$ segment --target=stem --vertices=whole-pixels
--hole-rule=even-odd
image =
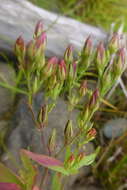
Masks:
[[[44,174],[41,181],[40,185],[40,189],[42,189],[44,186],[47,180],[48,174],[48,168],[45,168]]]
[[[37,122],[33,111],[32,106],[31,104],[27,103],[29,109],[32,115],[32,119],[35,124],[37,127],[38,129],[39,127],[39,126]]]
[[[7,88],[18,93],[19,93],[27,95],[29,94],[25,91],[12,86],[4,82],[0,82],[0,86],[5,87],[3,88]]]
[[[113,145],[113,138],[110,142],[109,146],[107,147],[104,153],[103,153],[101,157],[96,164],[94,168],[94,170],[97,170],[98,167],[101,163],[109,151],[110,149]]]
[[[67,142],[69,143],[63,145],[63,147],[57,152],[59,153],[56,153],[55,157],[58,157],[61,152],[63,152],[63,151],[65,148],[73,143],[73,141],[75,141],[77,137],[81,134],[84,129],[83,128],[81,129],[76,133],[74,137],[71,137],[73,138],[69,141],[71,142]]]

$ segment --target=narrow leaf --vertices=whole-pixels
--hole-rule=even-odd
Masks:
[[[55,166],[63,166],[63,163],[60,161],[52,157],[47,156],[42,154],[37,154],[23,149],[22,152],[26,154],[28,157],[42,165],[46,167],[49,167],[52,166],[50,167]]]
[[[42,154],[38,154],[22,149],[21,152],[25,154],[30,158],[35,161],[39,164],[43,166],[53,170],[64,174],[65,175],[69,175],[69,174],[65,168],[64,167],[62,162],[52,157],[47,156]]]

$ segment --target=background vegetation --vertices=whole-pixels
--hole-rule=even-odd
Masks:
[[[107,30],[110,28],[111,24],[115,22],[120,23],[121,21],[125,23],[125,30],[127,30],[127,1],[125,0],[79,0],[33,0],[29,0],[31,1],[39,6],[48,10],[55,11],[57,12],[76,19],[83,22],[91,24],[97,26],[101,27]]]

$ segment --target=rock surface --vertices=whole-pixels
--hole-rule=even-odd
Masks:
[[[105,136],[106,137],[110,139],[119,137],[120,136],[123,134],[124,134],[125,131],[127,131],[127,119],[123,118],[119,118],[110,120],[109,121],[105,123],[103,130],[103,132]]]
[[[26,98],[21,98],[17,107],[16,113],[15,113],[11,122],[12,133],[10,135],[7,142],[9,151],[13,154],[15,158],[18,158],[19,150],[22,148],[27,148],[29,145],[32,149],[32,151],[40,153],[44,153],[44,147],[43,149],[42,139],[40,139],[40,135],[38,131],[37,131],[34,123],[32,119],[32,116],[27,104],[26,103]],[[47,143],[47,141],[51,132],[53,128],[56,128],[57,134],[57,149],[59,149],[62,144],[63,138],[63,131],[68,117],[67,106],[63,100],[59,99],[56,106],[53,111],[49,114],[49,118],[48,125],[45,129],[44,132],[44,137]],[[34,102],[33,109],[36,116],[43,103],[44,98],[42,93],[39,93],[35,99]],[[9,159],[7,155],[4,155],[4,156],[3,160],[7,160]],[[74,112],[73,117],[74,121],[76,118],[76,112]]]
[[[103,31],[95,27],[94,27],[87,25],[66,17],[52,13],[37,7],[26,0],[3,0],[0,6],[0,50],[4,50],[9,52],[12,53],[15,40],[16,40],[19,35],[23,35],[23,36],[27,42],[28,41],[32,38],[32,36],[36,22],[41,19],[43,20],[45,30],[46,29],[48,29],[47,33],[48,37],[47,52],[47,56],[57,55],[58,56],[62,56],[64,51],[68,44],[73,44],[77,51],[79,49],[83,46],[84,40],[89,36],[87,35],[91,35],[95,44],[99,41],[101,40],[103,41],[107,38],[107,34]]]
[[[0,117],[12,107],[14,99],[14,95],[11,90],[0,86]],[[3,80],[7,82],[5,83],[9,83],[8,84],[13,86],[15,82],[15,72],[13,68],[9,65],[8,64],[0,63],[0,82],[3,82]]]

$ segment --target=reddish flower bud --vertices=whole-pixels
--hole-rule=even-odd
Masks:
[[[100,77],[102,76],[105,68],[107,64],[106,55],[104,46],[102,42],[100,42],[97,48],[96,55],[96,60],[95,58],[96,64],[96,68],[97,66],[98,73]]]
[[[74,46],[70,45],[66,48],[64,55],[64,60],[67,62],[72,62],[73,60],[73,47]]]
[[[81,59],[79,63],[78,70],[79,75],[80,73],[80,77],[83,77],[91,62],[92,55],[91,57],[92,49],[92,41],[90,36],[89,36],[86,41],[84,45],[83,49],[81,53]]]
[[[75,160],[75,158],[74,154],[71,154],[67,161],[67,166],[70,167],[74,164]]]
[[[16,41],[16,44],[15,45],[19,47],[22,51],[25,49],[25,45],[24,40],[22,37],[23,36],[19,36]]]
[[[23,36],[19,36],[16,41],[15,46],[15,52],[20,63],[21,62],[22,62],[24,58],[25,54],[25,48],[26,50],[25,45],[23,38],[21,37]]]
[[[29,41],[26,47],[26,57],[27,57],[31,60],[34,58],[35,54],[35,49],[34,45],[35,45],[33,40]]]
[[[105,60],[105,50],[104,46],[102,42],[100,42],[97,48],[97,62],[98,62],[102,64],[103,64],[103,63]]]
[[[85,96],[87,91],[87,81],[85,79],[81,84],[79,90],[80,97],[81,96]]]
[[[58,73],[60,80],[65,80],[66,76],[66,66],[64,60],[61,60],[59,63],[58,68],[59,66],[58,71]]]
[[[77,161],[79,162],[83,159],[85,155],[84,152],[80,152],[82,153],[79,153],[77,157]]]
[[[96,105],[97,102],[99,97],[99,92],[97,88],[93,93],[89,102],[89,108],[91,108]]]
[[[42,48],[44,49],[45,48],[47,37],[46,38],[46,33],[44,32],[42,32],[39,37],[36,38],[36,48],[44,47]]]
[[[52,75],[50,74],[53,74],[55,72],[56,66],[58,63],[58,58],[54,56],[55,57],[53,57],[49,59],[47,64],[45,66],[43,70],[43,74],[48,77]]]
[[[90,36],[86,39],[83,49],[83,54],[88,55],[90,55],[92,51],[92,46],[93,46],[91,38],[91,36]]]
[[[87,134],[87,138],[92,139],[94,139],[97,133],[96,129],[94,128],[93,128],[89,130]]]
[[[38,23],[36,25],[34,34],[36,38],[37,37],[40,36],[43,31],[43,23],[41,19],[39,22],[38,20]]]

